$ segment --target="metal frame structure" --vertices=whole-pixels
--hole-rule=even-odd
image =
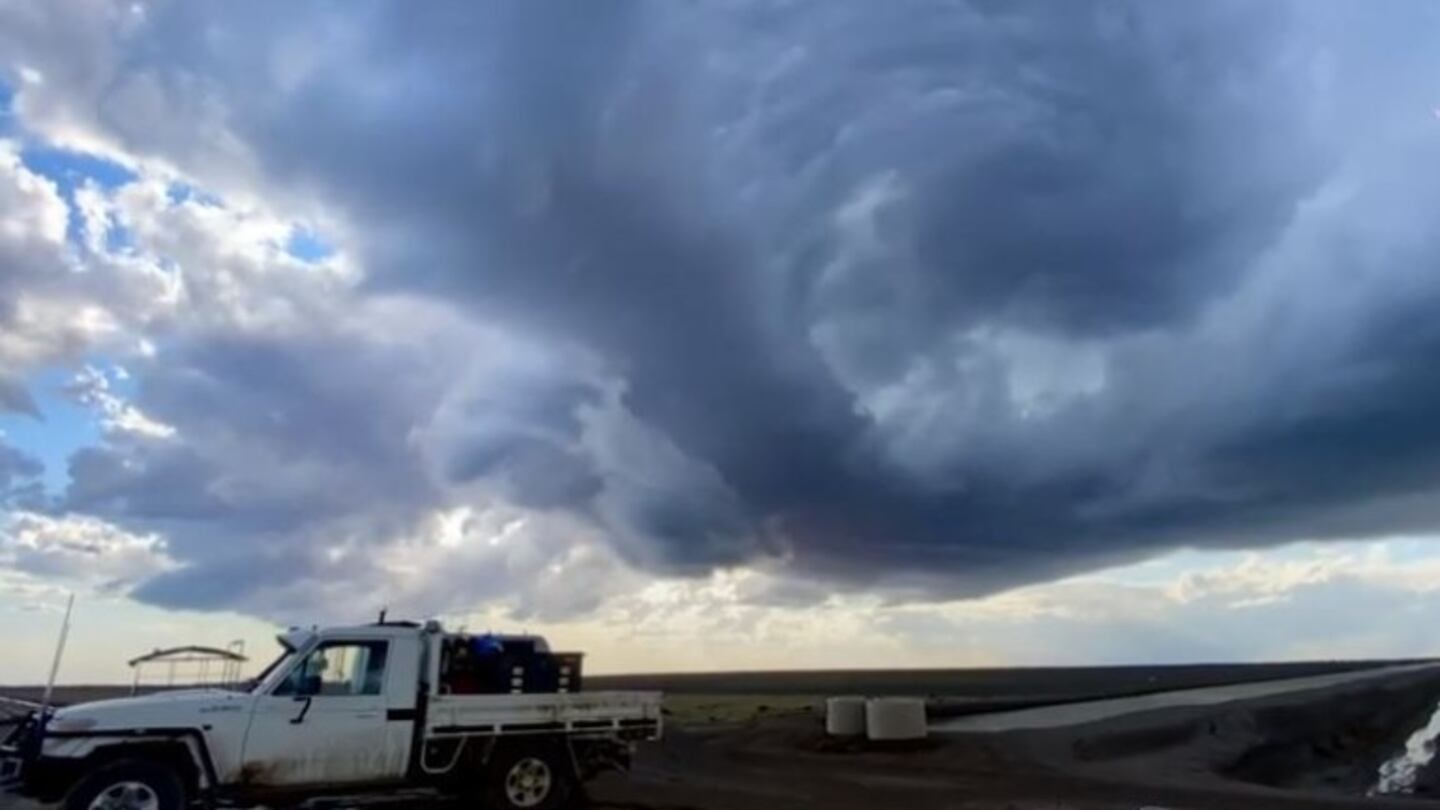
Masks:
[[[131,695],[137,694],[142,686],[142,673],[147,666],[165,665],[167,672],[164,688],[174,688],[177,684],[177,675],[184,678],[183,667],[194,666],[192,680],[181,680],[179,685],[215,685],[227,687],[238,685],[241,680],[243,666],[249,660],[244,654],[244,640],[237,640],[230,643],[226,649],[196,645],[159,649],[130,660],[128,664],[134,672]],[[218,677],[212,680],[212,668]]]

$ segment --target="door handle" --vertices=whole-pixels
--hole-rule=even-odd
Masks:
[[[356,715],[357,719],[376,719],[380,716],[378,712],[372,712],[363,712]]]
[[[303,723],[313,700],[312,696],[311,697],[297,698],[297,700],[303,700],[304,704],[298,716],[295,717],[290,720],[290,724],[299,724]]]

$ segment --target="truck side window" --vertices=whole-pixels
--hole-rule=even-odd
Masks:
[[[324,643],[309,654],[272,693],[276,696],[312,696],[335,697],[380,695],[383,690],[388,643],[383,641],[361,642],[336,641]]]

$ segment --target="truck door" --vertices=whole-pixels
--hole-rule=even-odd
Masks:
[[[390,640],[331,640],[326,640],[294,664],[290,674],[257,699],[243,749],[240,781],[256,788],[311,785],[351,784],[397,780],[405,775],[411,724],[388,722],[387,705],[387,678],[401,677],[406,668],[394,666]]]

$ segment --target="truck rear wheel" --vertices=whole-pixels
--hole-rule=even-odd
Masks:
[[[532,745],[501,746],[493,755],[488,767],[487,806],[507,810],[554,810],[565,805],[573,788],[574,781],[571,763],[560,746]]]
[[[134,759],[118,761],[102,767],[77,783],[66,796],[63,805],[64,810],[182,810],[187,804],[184,786],[179,777],[172,769],[160,764]]]

